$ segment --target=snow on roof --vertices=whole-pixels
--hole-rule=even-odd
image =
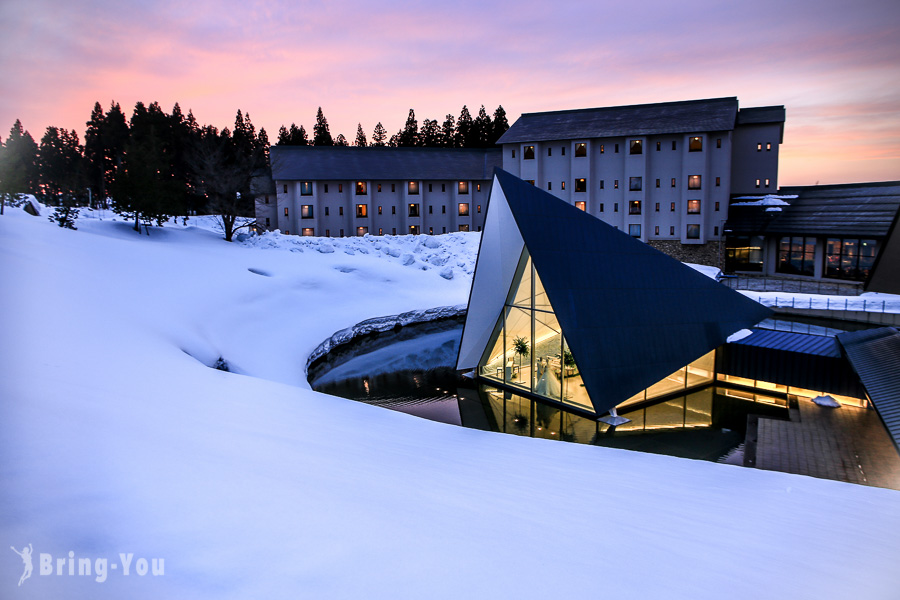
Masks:
[[[735,198],[737,200],[747,200],[744,202],[737,202],[732,204],[732,206],[788,206],[791,204],[784,199],[794,199],[798,197],[797,195],[780,195],[769,194],[762,196],[743,196]]]

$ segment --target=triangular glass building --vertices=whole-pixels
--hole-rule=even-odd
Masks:
[[[646,400],[713,382],[715,349],[731,334],[771,315],[771,311],[579,209],[499,169],[495,173],[457,364],[459,370],[475,370],[479,379],[496,386],[598,416],[620,405]]]

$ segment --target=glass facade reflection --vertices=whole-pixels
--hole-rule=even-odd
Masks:
[[[594,412],[593,406],[583,384],[575,358],[568,347],[561,328],[536,270],[526,248],[521,257],[517,273],[502,312],[495,326],[489,349],[480,362],[479,373],[481,377],[524,390],[555,402],[560,402],[585,411]],[[627,406],[713,382],[715,352],[712,351],[632,397],[619,406]]]

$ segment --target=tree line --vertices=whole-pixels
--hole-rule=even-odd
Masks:
[[[410,109],[405,126],[389,138],[386,130],[380,121],[376,124],[370,142],[360,123],[357,127],[356,137],[352,145],[359,147],[385,146],[396,147],[434,147],[491,148],[509,127],[507,117],[502,105],[497,107],[491,118],[483,105],[474,119],[465,104],[458,118],[448,113],[442,123],[432,119],[425,119],[420,128],[414,109]],[[276,145],[350,146],[349,140],[342,134],[332,138],[327,120],[319,106],[311,140],[304,126],[291,123],[290,127],[281,126]]]
[[[109,208],[133,221],[137,231],[152,224],[161,225],[172,216],[207,213],[217,215],[226,239],[230,241],[237,228],[250,225],[254,210],[251,183],[254,173],[267,170],[270,142],[265,128],[255,129],[248,114],[238,109],[232,129],[199,124],[190,110],[185,115],[177,102],[168,114],[156,103],[137,102],[129,118],[115,100],[105,112],[99,102],[94,104],[82,143],[76,131],[50,125],[38,143],[17,119],[6,140],[0,139],[0,215],[5,205],[31,193],[56,210],[51,218],[61,226],[73,228],[81,206]],[[464,105],[458,119],[449,113],[442,124],[426,118],[420,127],[412,108],[403,128],[389,138],[380,121],[376,126],[370,143],[359,124],[354,146],[439,147],[490,148],[509,127],[504,109],[500,105],[490,118],[483,105],[474,119]],[[303,126],[280,127],[278,145],[349,146],[343,134],[332,139],[327,120],[319,107],[311,140]]]

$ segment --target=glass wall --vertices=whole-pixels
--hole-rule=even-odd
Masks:
[[[824,276],[852,280],[863,281],[867,279],[875,260],[877,244],[876,240],[837,238],[828,238],[826,242],[824,272]]]
[[[763,268],[763,250],[764,240],[763,236],[729,236],[726,241],[725,271],[731,273],[738,271],[761,272]]]
[[[814,275],[815,269],[814,264],[815,260],[816,238],[812,237],[795,237],[781,237],[779,244],[779,257],[777,268],[778,273],[805,275],[810,276]]]

